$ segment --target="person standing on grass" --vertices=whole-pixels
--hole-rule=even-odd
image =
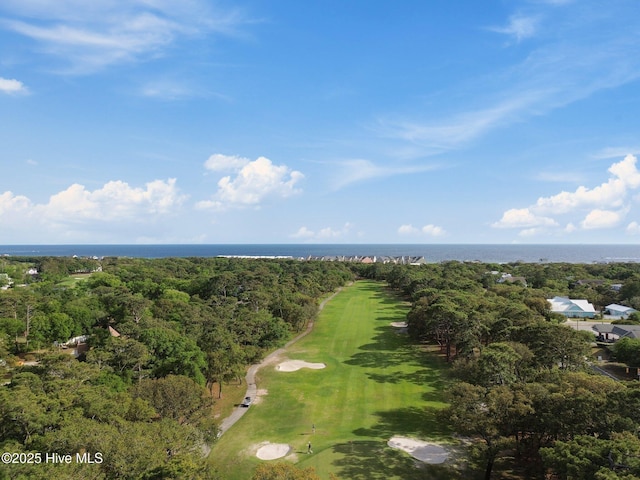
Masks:
[[[312,433],[315,434],[315,430],[316,430],[315,428],[315,424],[312,424]]]
[[[312,446],[311,442],[308,442],[308,447],[307,454],[311,454],[313,453],[312,448]]]

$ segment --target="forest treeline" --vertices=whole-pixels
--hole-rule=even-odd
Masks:
[[[439,346],[442,356],[450,362],[452,379],[447,394],[449,406],[441,415],[457,435],[471,439],[472,472],[479,478],[531,478],[584,480],[589,479],[640,479],[640,381],[622,382],[594,372],[591,367],[594,334],[567,326],[565,318],[550,311],[548,299],[557,295],[590,300],[598,311],[612,302],[640,308],[640,264],[526,264],[492,265],[473,263],[447,262],[413,269],[375,265],[359,267],[361,275],[386,281],[412,303],[407,318],[409,333],[414,340]],[[610,348],[620,361],[640,362],[640,340],[627,339]],[[522,281],[501,282],[503,272],[524,279],[525,287]],[[637,368],[640,363],[629,363]]]
[[[550,312],[547,299],[557,295],[588,299],[599,309],[613,302],[640,308],[640,264],[490,264],[467,262],[447,262],[420,266],[265,259],[191,258],[142,259],[128,258],[85,259],[60,257],[0,258],[0,281],[12,287],[0,292],[0,367],[7,371],[6,385],[0,388],[0,445],[3,451],[93,455],[100,453],[100,462],[10,464],[0,466],[0,479],[89,478],[102,479],[219,478],[203,458],[218,432],[210,408],[222,393],[223,385],[243,377],[246,368],[302,330],[316,315],[320,298],[360,276],[385,282],[412,305],[407,317],[409,337],[415,342],[436,345],[450,366],[449,407],[442,413],[442,421],[471,442],[471,470],[486,478],[497,478],[505,472],[524,478],[593,479],[639,478],[640,474],[640,382],[618,382],[592,372],[589,363],[594,335],[563,326],[564,318]],[[89,349],[76,360],[64,343],[85,335]],[[620,361],[640,359],[640,345],[627,341],[619,349]],[[526,283],[501,283],[502,273],[526,279]]]
[[[55,464],[31,457],[32,463],[0,465],[0,478],[24,479],[77,478],[178,479],[217,478],[215,471],[202,459],[208,444],[216,440],[217,428],[210,405],[222,394],[222,384],[244,377],[245,368],[305,328],[316,315],[320,298],[353,279],[354,275],[345,264],[283,260],[207,258],[174,258],[160,259],[106,258],[101,260],[59,257],[1,258],[0,273],[6,284],[12,281],[12,287],[0,292],[0,359],[4,368],[13,371],[0,391],[0,445],[4,452],[38,452],[99,455],[100,462]],[[70,354],[76,346],[64,344],[77,337],[87,341],[88,350],[77,360]],[[14,368],[25,360],[25,366]]]

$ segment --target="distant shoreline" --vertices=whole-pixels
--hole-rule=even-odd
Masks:
[[[603,245],[599,244],[462,244],[208,244],[153,244],[117,245],[84,244],[80,245],[0,245],[0,255],[17,256],[33,256],[124,257],[138,258],[201,257],[287,258],[297,259],[351,257],[424,257],[425,263],[437,263],[445,261],[474,261],[486,263],[552,263],[556,262],[571,263],[625,263],[640,262],[640,245],[624,244]]]

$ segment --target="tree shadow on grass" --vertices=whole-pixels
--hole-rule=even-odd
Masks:
[[[442,391],[444,387],[444,382],[440,373],[429,368],[423,368],[410,372],[398,370],[398,371],[380,373],[378,372],[371,372],[367,373],[368,378],[379,383],[398,384],[403,382],[407,382],[415,384],[428,386],[437,391]]]
[[[334,446],[332,451],[340,457],[332,463],[339,469],[335,472],[339,478],[355,480],[380,480],[395,477],[409,480],[425,478],[422,472],[416,468],[415,462],[401,452],[387,448],[386,442],[378,441],[355,441]]]
[[[387,446],[385,441],[355,441],[333,446],[333,454],[339,457],[331,464],[336,468],[335,473],[340,478],[355,480],[379,480],[391,478],[398,478],[404,480],[438,479],[454,480],[460,478],[460,474],[448,465],[429,465],[413,459],[407,454],[398,450],[394,450]]]
[[[450,437],[451,432],[441,414],[441,409],[427,407],[425,408],[410,406],[402,408],[386,411],[375,412],[375,414],[379,419],[378,423],[370,428],[363,428],[357,429],[353,432],[356,436],[369,437],[376,437],[385,439],[389,439],[393,436],[398,435],[402,435],[425,439],[429,438],[432,439]]]
[[[391,326],[381,326],[376,329],[379,333],[372,338],[372,342],[358,347],[359,351],[353,355],[350,359],[344,362],[350,365],[373,368],[386,368],[396,365],[414,365],[418,366],[422,365],[420,354],[415,351],[415,344],[408,341],[407,337],[398,335]]]

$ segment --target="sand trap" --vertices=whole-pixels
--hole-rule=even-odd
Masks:
[[[327,368],[324,363],[310,363],[305,361],[299,360],[290,360],[281,363],[276,366],[276,370],[284,372],[291,372],[296,371],[302,368],[319,369]]]
[[[266,460],[271,460],[281,458],[287,455],[292,448],[287,444],[273,444],[266,442],[257,450],[256,455],[259,459]]]
[[[409,438],[405,437],[393,437],[388,441],[388,445],[392,448],[403,450],[413,457],[423,462],[431,464],[439,464],[445,462],[450,453],[441,446],[437,444]]]
[[[408,323],[406,322],[393,322],[392,321],[391,326],[398,328],[406,328],[408,327]]]

